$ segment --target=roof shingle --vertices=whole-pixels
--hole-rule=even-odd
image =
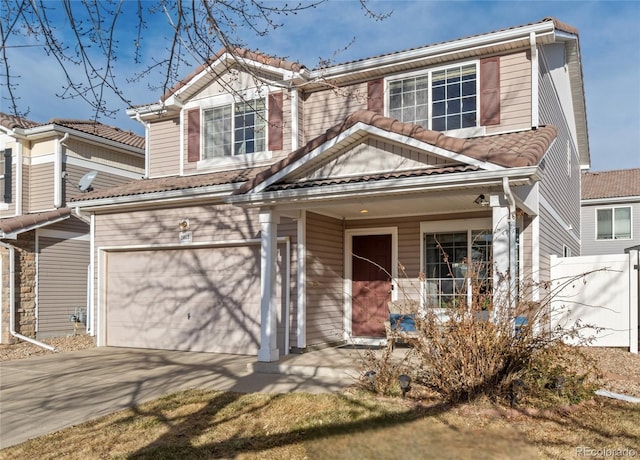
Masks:
[[[473,158],[480,161],[491,163],[506,167],[516,167],[533,166],[538,164],[557,135],[557,129],[552,126],[542,126],[536,129],[526,131],[466,139],[447,136],[441,132],[428,130],[418,125],[406,123],[365,110],[360,110],[347,117],[343,123],[336,125],[291,154],[260,173],[252,180],[243,185],[236,193],[245,193],[289,165],[299,160],[312,151],[360,122],[383,130],[392,133],[403,135],[446,150]]]
[[[0,125],[8,129],[29,129],[43,126],[56,125],[87,134],[89,134],[139,149],[144,149],[145,143],[145,138],[130,131],[126,131],[119,128],[91,120],[68,119],[60,118],[53,118],[45,123],[40,123],[19,117],[0,112]]]
[[[60,208],[50,211],[30,214],[26,214],[10,218],[0,219],[0,231],[5,234],[15,233],[25,229],[39,227],[51,222],[66,218],[71,215],[71,208]]]
[[[640,197],[640,168],[634,169],[616,170],[608,171],[583,173],[582,178],[582,199],[617,198],[621,197],[636,196]]]

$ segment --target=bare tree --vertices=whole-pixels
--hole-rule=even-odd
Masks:
[[[109,104],[114,98],[130,106],[130,101],[126,94],[127,83],[136,83],[142,80],[153,81],[150,88],[163,94],[177,83],[188,68],[207,62],[222,48],[234,56],[239,49],[247,49],[247,39],[267,36],[270,32],[283,26],[284,17],[318,7],[326,0],[310,0],[292,4],[267,0],[57,0],[0,0],[0,52],[2,56],[0,79],[4,99],[14,115],[25,116],[29,111],[19,106],[18,86],[20,77],[12,72],[8,49],[26,47],[44,47],[48,57],[54,60],[63,72],[66,82],[62,92],[56,95],[62,98],[80,98],[92,107],[95,118],[113,117],[119,109]],[[366,0],[359,0],[365,15],[375,20],[385,19],[391,13],[377,13],[370,9]],[[117,66],[118,59],[126,55],[134,60],[135,71],[125,75],[122,66]],[[320,60],[320,65],[330,65],[331,59]]]

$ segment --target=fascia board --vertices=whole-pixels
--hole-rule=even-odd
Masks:
[[[430,58],[436,55],[449,53],[472,48],[484,47],[519,39],[528,39],[532,32],[539,36],[546,34],[554,35],[555,25],[551,20],[546,22],[533,24],[526,26],[458,40],[424,47],[395,54],[378,57],[356,62],[348,63],[329,68],[315,70],[311,72],[311,78],[326,77],[335,78],[343,74],[353,73],[375,67],[393,65],[400,62]]]
[[[354,184],[339,184],[320,187],[257,193],[246,195],[231,195],[224,200],[228,203],[239,205],[258,206],[304,200],[346,199],[353,196],[366,197],[395,195],[400,194],[468,188],[491,185],[501,186],[503,177],[508,177],[511,186],[533,184],[539,180],[538,166],[496,171],[478,171],[447,174],[430,178],[426,183],[424,177],[419,177],[388,179],[378,182],[367,181]]]
[[[293,79],[294,73],[281,68],[272,66],[253,60],[242,57],[234,56],[226,51],[216,61],[211,64],[206,66],[203,70],[196,75],[186,84],[171,95],[167,100],[167,104],[173,103],[174,101],[179,99],[179,96],[186,93],[187,97],[182,99],[189,99],[189,91],[193,85],[197,84],[201,79],[210,77],[214,80],[215,76],[227,71],[232,64],[237,63],[248,68],[265,71],[272,74],[281,75],[284,80]],[[280,86],[286,86],[282,84],[278,85],[274,80],[273,85]]]
[[[21,228],[21,229],[10,233],[6,233],[2,232],[2,238],[12,239],[16,239],[17,235],[37,229],[61,222],[69,218],[72,215],[65,215],[40,223]]]
[[[134,205],[147,204],[153,203],[158,204],[166,204],[179,202],[187,200],[191,203],[195,199],[207,199],[224,198],[242,185],[242,183],[229,185],[229,184],[178,190],[167,191],[107,198],[87,200],[80,200],[69,203],[68,207],[79,208],[85,211],[89,211],[104,210]]]
[[[358,122],[347,130],[313,150],[295,162],[287,166],[255,187],[253,192],[258,193],[281,180],[308,162],[317,158],[329,150],[333,149],[343,143],[349,138],[355,135],[359,132],[362,132],[403,144],[456,161],[476,166],[482,169],[487,170],[501,171],[507,169],[501,166],[479,160],[426,143],[413,138],[396,133],[391,133],[382,129],[366,124],[362,122]]]
[[[581,199],[581,205],[585,206],[602,205],[608,205],[632,203],[636,203],[640,204],[640,196],[626,196],[622,197],[599,198],[595,199]]]

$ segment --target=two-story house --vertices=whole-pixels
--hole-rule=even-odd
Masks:
[[[85,332],[88,298],[88,268],[90,257],[90,216],[76,216],[67,205],[68,201],[92,189],[97,190],[138,179],[144,175],[145,154],[144,137],[93,121],[55,119],[42,123],[0,113],[0,192],[0,267],[2,283],[0,293],[0,343],[9,343],[17,339],[34,340]]]
[[[640,168],[631,169],[583,173],[582,177],[581,240],[582,240],[581,255],[623,254],[626,249],[640,246]]]
[[[145,124],[149,151],[145,180],[78,196],[72,204],[92,220],[92,317],[99,345],[253,354],[261,361],[275,361],[288,352],[345,341],[375,345],[384,341],[388,302],[409,296],[425,307],[443,309],[452,303],[468,301],[467,276],[471,266],[485,266],[478,274],[499,293],[512,292],[529,279],[527,295],[535,300],[542,296],[537,283],[549,280],[549,255],[561,255],[564,247],[580,252],[580,172],[590,161],[578,31],[552,18],[540,22],[313,70],[301,64],[238,49],[222,50],[155,102],[129,109],[129,115]],[[507,288],[496,286],[501,277],[508,280]]]

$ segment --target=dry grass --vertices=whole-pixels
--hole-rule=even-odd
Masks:
[[[566,458],[575,457],[577,447],[621,449],[639,449],[640,429],[640,411],[631,404],[600,398],[585,404],[548,410],[517,410],[500,407],[483,402],[453,406],[439,402],[376,398],[360,392],[321,395],[293,394],[282,395],[246,394],[192,390],[172,395],[0,451],[0,459],[51,459],[55,458],[86,459],[125,458],[150,459],[257,458],[268,459],[397,458],[401,452],[404,458]]]

